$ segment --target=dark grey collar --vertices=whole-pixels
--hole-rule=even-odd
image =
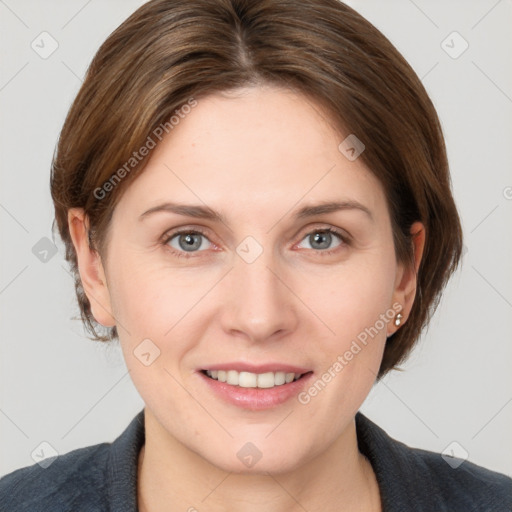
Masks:
[[[108,512],[137,512],[137,481],[138,459],[139,453],[145,441],[144,413],[144,409],[138,413],[125,430],[112,444],[107,466],[107,472],[108,488],[110,508]]]

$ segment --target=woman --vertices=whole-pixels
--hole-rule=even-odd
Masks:
[[[440,455],[407,447],[392,439],[358,411],[374,383],[404,360],[433,313],[445,284],[459,263],[462,247],[461,225],[451,192],[445,147],[437,115],[419,79],[389,41],[358,14],[337,0],[276,1],[206,0],[153,0],[144,5],[110,36],[97,53],[63,127],[53,164],[51,186],[56,221],[73,273],[83,320],[97,340],[119,339],[130,374],[146,406],[112,445],[104,444],[77,450],[57,458],[45,471],[37,466],[16,471],[0,480],[1,510],[108,510],[154,512],[173,510],[314,510],[359,511],[511,510],[512,480],[465,461],[455,471]]]

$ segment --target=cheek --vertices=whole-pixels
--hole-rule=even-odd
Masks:
[[[307,283],[308,295],[308,304],[324,325],[316,328],[317,334],[323,332],[318,347],[317,357],[321,358],[320,366],[322,370],[318,376],[322,382],[318,383],[317,388],[322,389],[325,382],[326,392],[322,391],[322,402],[327,409],[346,411],[356,410],[371,389],[379,369],[386,340],[388,324],[393,321],[394,311],[391,304],[394,284],[394,261],[392,257],[387,260],[379,257],[360,265],[340,266],[337,272],[330,272],[329,278],[312,279]],[[303,397],[305,402],[313,395]],[[312,395],[317,392],[313,388]]]
[[[330,411],[332,435],[350,414],[355,412],[364,400],[373,385],[380,366],[387,335],[387,327],[393,320],[395,312],[391,304],[394,280],[394,264],[391,258],[387,264],[381,259],[379,264],[376,260],[372,266],[364,265],[341,268],[327,280],[319,279],[313,280],[306,286],[310,291],[308,295],[308,304],[321,321],[316,323],[317,356],[320,369],[313,387],[305,390],[305,394],[298,400],[302,404],[313,404],[315,411]],[[318,286],[311,286],[315,281]],[[318,336],[322,329],[322,336]]]
[[[208,289],[210,278],[203,279],[195,276],[191,270],[179,270],[167,267],[160,262],[147,258],[139,258],[126,252],[121,264],[112,270],[112,282],[111,295],[113,312],[116,319],[125,326],[131,337],[144,336],[164,337],[174,325],[196,305]]]
[[[188,361],[187,355],[204,336],[213,315],[205,310],[208,300],[203,300],[219,280],[218,272],[212,271],[202,273],[192,269],[175,269],[154,261],[150,264],[143,264],[134,257],[124,259],[122,266],[118,266],[112,273],[112,288],[111,295],[113,312],[117,322],[119,335],[127,366],[132,372],[132,377],[139,387],[146,389],[146,394],[159,387],[158,378],[169,379],[164,370],[175,372],[183,361]],[[141,363],[140,356],[149,352],[151,357],[157,356],[148,369]]]
[[[338,270],[330,270],[328,274],[311,279],[306,284],[304,290],[308,290],[307,295],[310,307],[316,311],[320,319],[334,332],[334,337],[340,342],[346,343],[377,324],[377,328],[386,334],[386,328],[382,325],[381,315],[388,313],[387,323],[393,313],[391,301],[394,289],[395,268],[392,259],[383,261],[382,256],[356,265],[340,266]]]

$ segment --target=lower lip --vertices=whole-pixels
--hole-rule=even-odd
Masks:
[[[246,388],[238,386],[234,386],[211,378],[199,371],[198,373],[213,392],[229,403],[248,410],[265,410],[282,404],[299,394],[302,389],[307,385],[313,374],[313,372],[305,374],[299,379],[290,383],[277,386],[270,388]]]

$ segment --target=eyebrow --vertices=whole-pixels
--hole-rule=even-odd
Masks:
[[[140,215],[139,220],[140,221],[157,212],[167,212],[185,216],[219,222],[227,225],[227,220],[223,215],[207,206],[195,205],[190,205],[167,202],[162,204],[152,207]],[[325,202],[314,205],[304,206],[295,213],[295,218],[300,219],[307,218],[323,214],[327,214],[347,210],[354,210],[363,212],[373,221],[374,219],[371,210],[357,201],[353,200],[347,200],[345,201],[335,201]]]

